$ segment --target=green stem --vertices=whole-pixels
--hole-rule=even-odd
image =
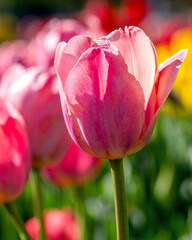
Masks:
[[[84,189],[85,191],[84,187],[76,187],[75,189],[76,201],[78,205],[78,210],[79,216],[81,220],[82,224],[82,240],[88,240],[87,223],[87,218],[85,204],[85,194]]]
[[[38,220],[39,218],[41,228],[40,229],[40,238],[41,240],[45,240],[46,239],[45,226],[44,228],[43,213],[42,200],[42,196],[41,181],[40,177],[39,170],[38,168],[33,168],[34,184],[35,185],[34,200],[35,204],[34,204],[36,207],[35,212],[37,216]]]
[[[113,160],[109,160],[110,162],[113,185],[114,193],[115,209],[116,217],[117,235],[117,240],[129,240],[128,218],[127,205],[126,200],[125,183],[124,178],[123,163],[123,159],[117,159]]]
[[[13,202],[9,203],[4,204],[5,209],[6,209],[10,216],[15,227],[18,232],[19,236],[20,236],[21,240],[31,240],[31,238],[26,230],[24,223],[22,219]]]

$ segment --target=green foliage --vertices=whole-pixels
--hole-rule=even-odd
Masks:
[[[170,240],[174,239],[183,240],[188,239],[192,230],[192,180],[191,176],[192,156],[192,126],[190,117],[183,119],[161,114],[155,127],[154,132],[148,144],[139,152],[124,159],[124,166],[130,229],[130,239],[139,240]],[[113,192],[109,164],[106,160],[102,170],[97,178],[86,184],[85,189],[87,216],[88,214],[88,223],[89,239],[94,240],[98,239],[103,240],[111,240],[116,238],[115,221]],[[60,189],[43,180],[43,200],[44,208],[60,208],[66,206],[70,207],[76,210],[77,206],[77,200],[74,193],[75,188]],[[25,221],[29,218],[33,216],[33,211],[31,191],[31,181],[30,181],[22,196],[16,202],[17,207]],[[2,205],[0,208],[0,239],[10,239],[14,240],[19,239]]]

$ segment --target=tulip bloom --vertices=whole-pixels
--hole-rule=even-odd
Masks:
[[[21,65],[14,65],[6,71],[1,81],[0,94],[4,99],[8,99],[15,106],[19,109],[25,121],[33,158],[33,166],[42,166],[50,164],[61,159],[61,158],[67,149],[70,142],[70,138],[67,131],[63,118],[60,103],[55,72],[50,69],[49,70],[39,67],[35,67],[26,69]]]
[[[93,39],[87,36],[76,36],[70,39],[68,43],[60,43],[56,51],[55,66],[58,76],[60,96],[65,120],[67,127],[72,138],[82,149],[88,153],[101,158],[118,159],[138,151],[146,144],[151,135],[160,110],[171,90],[175,81],[180,66],[187,54],[187,50],[182,50],[167,60],[158,67],[156,52],[152,43],[142,30],[136,27],[126,27],[124,31],[121,29],[114,31],[107,36],[99,39]]]
[[[0,204],[8,203],[18,197],[24,189],[26,184],[28,180],[31,167],[31,159],[30,150],[27,137],[25,125],[23,119],[17,110],[11,105],[0,100]]]
[[[94,157],[88,154],[83,151],[73,142],[72,142],[67,152],[63,158],[60,162],[49,167],[42,168],[42,172],[45,177],[56,185],[60,186],[61,187],[75,185],[79,185],[83,184],[87,181],[94,177],[98,172],[100,169],[102,163],[101,159],[97,158]]]
[[[47,240],[80,240],[80,226],[74,214],[71,210],[67,209],[62,209],[58,210],[48,210],[44,212],[44,216],[45,226],[47,236]],[[40,226],[39,222],[37,218],[30,218],[26,223],[26,228],[32,239],[33,240],[37,240],[40,238],[38,238],[40,231]]]

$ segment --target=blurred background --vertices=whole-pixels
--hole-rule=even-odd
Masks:
[[[157,50],[159,64],[181,49],[189,49],[188,56],[181,68],[174,88],[169,98],[161,111],[152,136],[149,142],[140,152],[128,157],[124,161],[124,165],[130,229],[130,239],[135,240],[192,240],[192,234],[192,73],[191,69],[192,63],[192,2],[188,0],[164,0],[160,1],[134,0],[89,1],[81,0],[57,0],[53,1],[47,0],[0,0],[0,77],[13,61],[7,61],[5,56],[14,56],[14,61],[22,62],[17,53],[4,51],[7,45],[11,46],[18,39],[23,40],[30,44],[40,37],[43,32],[50,33],[54,28],[56,22],[68,19],[77,21],[74,29],[70,27],[70,37],[66,37],[69,22],[63,25],[62,29],[58,30],[59,39],[67,41],[74,35],[82,33],[99,37],[107,34],[113,30],[128,25],[136,25],[142,28],[154,43]],[[103,165],[95,178],[83,184],[88,222],[88,240],[112,240],[116,237],[113,193],[110,170],[108,161],[104,161]],[[61,188],[42,178],[43,190],[43,209],[67,207],[76,208],[77,201],[74,193],[77,186]],[[33,184],[31,178],[24,193],[16,200],[16,204],[25,221],[33,216],[32,191]],[[15,240],[19,238],[3,207],[0,205],[0,240]],[[39,45],[33,45],[33,51],[38,53]],[[35,59],[28,61],[27,66],[33,66]],[[48,45],[48,50],[52,47]]]

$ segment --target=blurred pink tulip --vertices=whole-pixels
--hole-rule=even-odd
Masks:
[[[45,70],[44,68],[36,67],[26,69],[20,65],[14,65],[6,71],[1,81],[0,88],[0,96],[5,99],[7,99],[20,110],[26,123],[27,130],[33,158],[32,162],[33,166],[40,166],[50,164],[61,159],[61,158],[67,149],[70,142],[71,141],[64,122],[60,103],[56,77],[54,69]]]
[[[67,152],[61,161],[57,164],[42,169],[43,176],[49,180],[56,185],[60,186],[61,187],[75,185],[79,185],[83,184],[88,181],[96,175],[100,169],[102,164],[102,160],[98,158],[93,157],[90,155],[81,150],[74,142],[72,142]]]
[[[0,47],[0,63],[1,61],[0,68],[0,77],[2,77],[2,76],[7,69],[13,64],[16,63],[20,63],[24,64],[25,54],[26,54],[25,51],[27,43],[26,42],[21,40],[17,40],[17,41],[3,43]]]
[[[187,54],[187,50],[182,50],[167,60],[158,67],[156,52],[152,43],[142,30],[136,27],[126,27],[124,31],[121,29],[114,31],[107,36],[100,39],[93,39],[89,37],[80,35],[72,38],[68,43],[60,43],[56,51],[55,66],[58,76],[59,88],[64,117],[70,134],[72,138],[82,149],[88,153],[101,158],[118,159],[138,151],[146,144],[151,135],[160,110],[172,88],[180,66]]]
[[[71,210],[67,209],[60,209],[55,210],[48,210],[44,212],[44,216],[46,235],[47,233],[47,240],[80,240],[80,226],[74,214]],[[32,239],[33,240],[37,240],[40,238],[38,238],[40,230],[40,226],[39,222],[37,218],[30,218],[26,223],[26,228]]]
[[[0,100],[0,204],[3,204],[12,201],[22,193],[28,180],[31,167],[31,158],[29,145],[24,122],[21,116],[17,110],[10,104]]]
[[[44,27],[47,23],[48,22],[50,21],[51,17],[52,16],[41,17],[29,15],[27,15],[20,19],[17,25],[17,31],[19,38],[24,39],[29,41],[30,40],[36,36]]]
[[[66,42],[72,37],[79,34],[85,34],[87,30],[86,29],[81,23],[73,19],[61,19],[52,18],[51,20],[47,22],[44,26],[34,37],[28,44],[26,50],[26,59],[25,59],[27,66],[33,66],[37,65],[44,66],[52,66],[53,64],[55,52],[57,45],[60,41],[64,41]]]

